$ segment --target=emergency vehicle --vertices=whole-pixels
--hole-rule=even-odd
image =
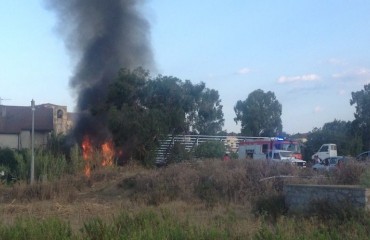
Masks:
[[[294,158],[302,160],[302,155],[300,145],[298,141],[272,137],[266,137],[262,138],[257,138],[247,139],[243,141],[239,142],[238,153],[239,159],[244,159],[248,158],[255,159],[269,159],[269,153],[271,156],[271,153],[280,150],[288,151],[292,152],[292,155]]]

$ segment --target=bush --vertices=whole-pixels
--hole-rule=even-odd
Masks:
[[[254,202],[253,211],[256,216],[264,216],[268,218],[270,220],[274,222],[281,216],[286,214],[288,210],[286,206],[285,205],[285,201],[284,196],[279,194],[280,195],[262,196]]]
[[[6,149],[0,149],[0,166],[4,167],[11,173],[9,174],[14,174],[17,172],[18,162],[16,158],[16,153],[12,150],[8,148],[4,148]]]
[[[336,184],[356,185],[360,184],[361,177],[366,171],[367,166],[362,163],[357,162],[353,160],[352,160],[345,163],[344,166],[338,169],[334,172],[334,180]]]
[[[191,158],[191,152],[190,152],[186,150],[184,145],[178,142],[175,142],[173,147],[172,147],[168,157],[167,158],[167,163],[169,164],[173,163],[177,163],[181,162],[185,160],[190,160]]]
[[[67,172],[67,163],[66,159],[64,155],[54,155],[51,153],[47,151],[40,150],[36,152],[35,157],[35,177],[36,179],[45,180],[47,179],[52,180],[60,178],[61,176]]]
[[[334,220],[341,224],[350,221],[361,221],[365,219],[369,219],[370,215],[366,213],[362,210],[354,207],[349,203],[344,202],[338,203],[334,203],[326,199],[312,201],[310,210],[308,212],[310,216],[317,216],[319,220],[326,221],[330,220]]]
[[[195,156],[198,158],[218,158],[220,159],[225,154],[226,150],[225,144],[221,141],[210,141],[199,144],[195,149]]]

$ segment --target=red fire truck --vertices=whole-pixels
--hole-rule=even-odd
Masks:
[[[302,159],[300,144],[298,141],[274,137],[264,137],[262,138],[256,138],[246,139],[243,141],[239,142],[238,153],[240,159],[250,158],[253,159],[268,159],[268,155],[272,152],[278,150],[290,151],[296,159]]]

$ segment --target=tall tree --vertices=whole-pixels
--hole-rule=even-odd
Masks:
[[[223,112],[222,109],[221,100],[219,99],[219,95],[218,91],[211,89],[206,88],[202,93],[200,98],[197,103],[196,114],[193,127],[193,131],[199,134],[206,135],[215,135],[222,131],[222,128],[224,124]]]
[[[143,103],[147,108],[148,110],[161,112],[160,121],[156,126],[158,129],[158,134],[167,134],[172,133],[176,134],[188,132],[191,122],[187,117],[193,114],[196,104],[204,87],[204,83],[197,85],[193,85],[188,81],[183,82],[179,79],[175,77],[163,76],[160,75],[148,82],[143,97]]]
[[[121,69],[116,80],[110,85],[107,99],[104,107],[97,109],[97,114],[102,110],[108,117],[108,126],[112,134],[113,139],[116,145],[122,147],[125,158],[129,158],[133,157],[139,159],[145,159],[146,151],[150,136],[146,135],[148,129],[143,127],[154,113],[148,112],[146,108],[142,103],[142,96],[144,93],[144,89],[149,79],[149,72],[141,68],[134,69],[136,70]]]
[[[274,93],[270,91],[265,93],[262,89],[258,89],[249,94],[247,99],[243,101],[239,100],[236,104],[234,108],[236,115],[234,119],[236,123],[241,122],[241,134],[249,136],[275,136],[282,132],[282,123],[281,118],[282,110],[282,106],[276,98]]]
[[[101,111],[107,113],[109,125],[114,140],[117,146],[124,146],[126,157],[134,157],[140,160],[146,160],[158,139],[169,134],[189,133],[190,129],[195,129],[203,133],[207,131],[213,133],[221,129],[223,122],[223,118],[222,107],[220,103],[218,92],[214,90],[206,89],[204,83],[196,84],[192,84],[189,80],[183,81],[175,77],[160,75],[151,79],[148,72],[140,68],[133,70],[122,69],[119,73],[118,78],[110,85],[108,97],[104,106],[95,109],[96,115]]]
[[[363,150],[366,150],[370,148],[370,110],[369,112],[370,106],[370,84],[366,84],[368,85],[364,85],[364,89],[356,92],[352,92],[351,95],[352,95],[352,99],[350,100],[350,104],[355,106],[356,111],[354,115],[355,119],[353,122],[358,130],[362,137],[363,144],[364,148]]]

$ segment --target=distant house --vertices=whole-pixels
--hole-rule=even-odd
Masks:
[[[8,106],[0,105],[0,148],[8,147],[14,149],[18,149],[31,148],[32,117],[32,111],[30,106]],[[68,121],[68,117],[67,108],[64,106],[60,106],[49,104],[44,104],[35,106],[34,119],[34,146],[37,147],[45,146],[50,138],[50,137],[53,132],[57,134],[65,134],[72,127],[72,123]]]

